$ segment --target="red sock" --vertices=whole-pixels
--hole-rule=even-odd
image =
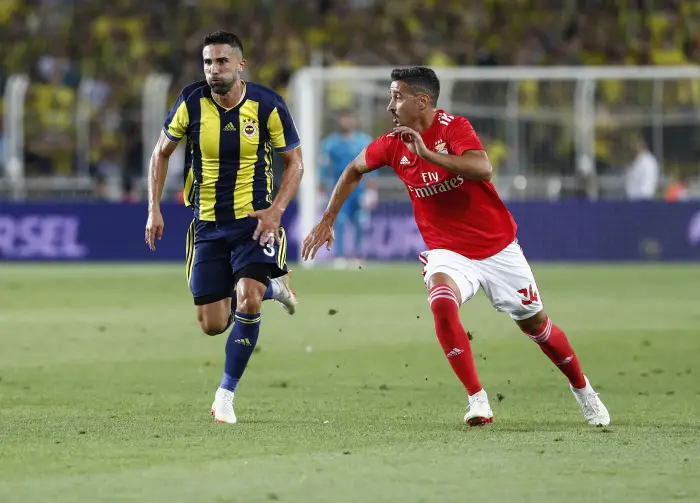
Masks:
[[[459,302],[455,293],[449,286],[443,284],[434,286],[430,291],[429,299],[434,318],[437,337],[453,370],[466,389],[469,395],[473,395],[482,389],[476,370],[470,343],[467,334],[462,325],[458,314]]]
[[[541,349],[568,379],[572,386],[576,388],[584,388],[586,384],[578,359],[565,334],[560,328],[553,324],[547,316],[545,323],[537,334],[526,334],[539,345]]]

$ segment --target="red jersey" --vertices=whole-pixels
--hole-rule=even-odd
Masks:
[[[430,163],[411,153],[397,134],[389,133],[374,140],[366,149],[366,163],[372,169],[377,169],[385,165],[392,167],[398,176],[405,184],[412,201],[417,226],[429,249],[446,249],[460,254],[470,259],[480,260],[495,255],[514,241],[517,228],[514,220],[491,182],[471,180]],[[447,114],[439,109],[431,126],[420,135],[428,148],[440,153],[460,156],[467,150],[485,150],[467,118]]]

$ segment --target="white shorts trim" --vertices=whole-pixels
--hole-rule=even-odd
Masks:
[[[456,284],[460,291],[462,304],[471,299],[481,287],[495,309],[509,314],[511,318],[517,321],[529,318],[543,309],[543,302],[540,295],[531,269],[519,245],[514,241],[500,252],[493,256],[482,260],[473,260],[451,251],[444,249],[429,250],[421,253],[419,258],[424,265],[423,273],[426,287],[434,274],[443,273],[449,276]]]

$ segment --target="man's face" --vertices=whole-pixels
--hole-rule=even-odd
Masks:
[[[224,95],[228,93],[232,87],[240,78],[240,74],[245,67],[246,63],[240,51],[227,44],[217,44],[204,46],[203,53],[204,71],[207,82],[213,93],[220,95]]]
[[[421,109],[419,106],[421,95],[417,95],[402,81],[393,81],[390,87],[391,98],[389,103],[387,109],[392,115],[395,126],[411,124],[421,115]]]
[[[345,133],[349,133],[353,131],[357,128],[357,122],[356,118],[352,115],[347,113],[344,113],[339,116],[338,121],[338,128],[340,132]]]

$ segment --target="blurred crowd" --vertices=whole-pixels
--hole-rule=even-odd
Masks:
[[[25,117],[27,174],[31,175],[74,174],[76,163],[75,117],[78,85],[84,77],[96,80],[89,100],[90,151],[87,155],[91,174],[99,181],[105,172],[121,172],[127,194],[143,170],[141,135],[141,95],[144,79],[150,72],[165,72],[174,76],[170,103],[182,86],[201,77],[201,42],[205,33],[221,28],[237,32],[243,40],[249,65],[249,78],[272,87],[284,95],[292,72],[306,65],[406,65],[419,63],[438,67],[464,65],[485,66],[508,65],[680,65],[698,62],[700,55],[700,2],[692,0],[225,0],[109,0],[0,0],[0,84],[13,73],[26,73],[31,79]],[[700,102],[700,90],[691,85],[668,89],[667,107],[696,107]],[[551,135],[545,130],[533,133],[532,148],[544,150],[544,163],[559,147],[547,144]],[[624,85],[612,83],[602,90],[610,104],[632,99]],[[697,127],[682,142],[689,158],[679,160],[679,167],[698,156]],[[603,130],[596,153],[604,166],[613,156]],[[523,89],[522,106],[538,101],[538,89]],[[677,130],[663,141],[675,141]]]

